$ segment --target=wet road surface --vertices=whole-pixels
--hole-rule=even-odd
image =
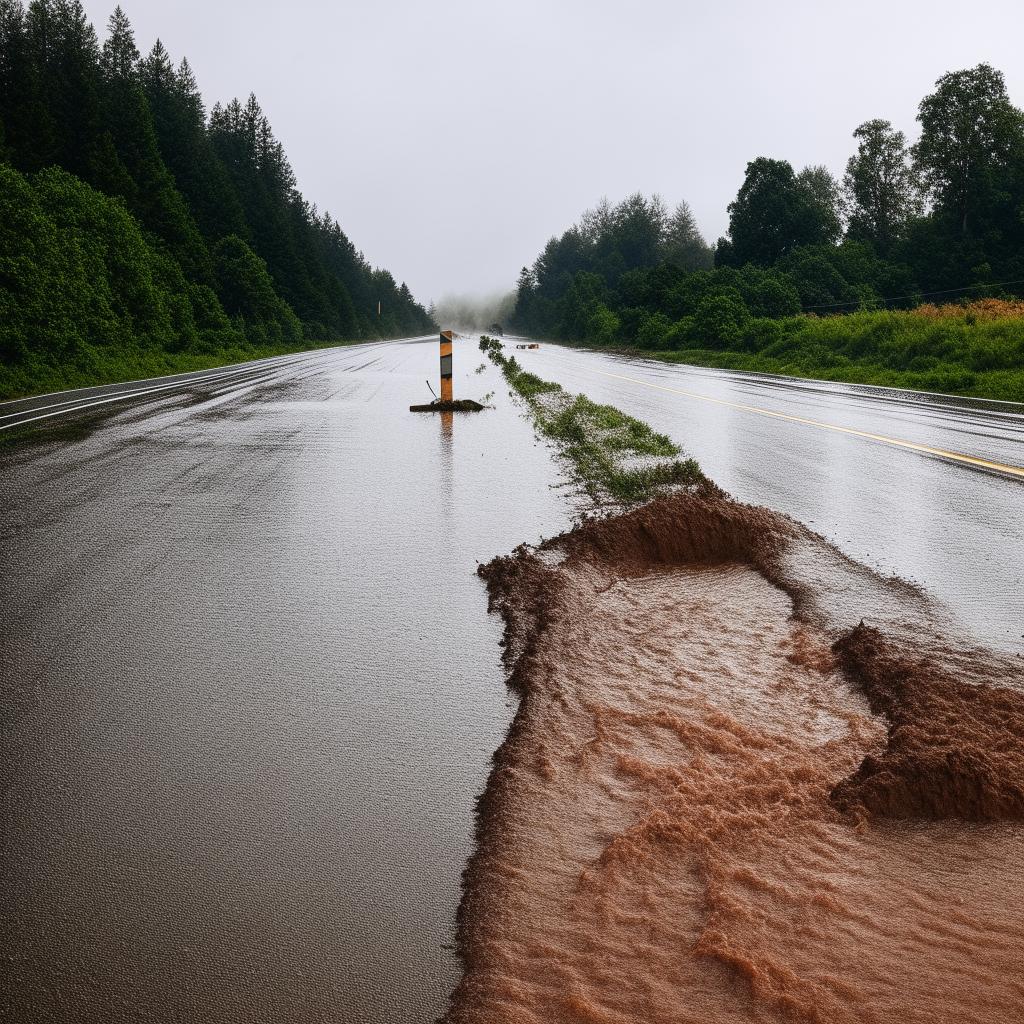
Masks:
[[[500,623],[489,616],[475,563],[568,525],[552,461],[503,393],[496,410],[447,420],[407,412],[437,374],[437,341],[359,346],[292,357],[31,424],[0,449],[3,734],[0,945],[3,949],[0,1019],[23,1021],[432,1021],[443,1011],[460,970],[451,949],[460,878],[472,841],[472,810],[511,715],[499,659]],[[472,373],[481,360],[473,342],[457,350],[456,392],[477,397],[498,387],[496,372]]]
[[[568,527],[569,508],[554,464],[510,401],[503,383],[469,341],[456,348],[456,394],[474,398],[495,390],[497,409],[448,421],[407,413],[437,374],[436,339],[326,350],[203,375],[206,379],[114,387],[2,406],[0,425],[58,412],[9,432],[0,453],[3,749],[2,890],[0,1016],[16,1020],[431,1021],[442,1011],[459,971],[450,944],[462,868],[472,843],[472,807],[510,718],[498,656],[501,624],[489,618],[475,563]],[[813,526],[854,558],[917,581],[950,604],[980,637],[1008,649],[1021,650],[1024,484],[1007,475],[800,421],[813,420],[1015,465],[1024,464],[1024,418],[1018,408],[685,368],[545,346],[521,356],[524,365],[598,401],[609,401],[672,435],[736,498],[772,506]],[[782,419],[735,406],[780,412]]]
[[[812,527],[853,559],[919,584],[947,604],[977,638],[1004,651],[1024,651],[1024,406],[673,365],[545,344],[540,349],[515,353],[526,368],[571,390],[614,405],[669,434],[695,456],[708,476],[741,501],[770,506]],[[977,461],[959,461],[923,450],[939,449]],[[978,461],[1007,466],[1008,473],[982,467]]]

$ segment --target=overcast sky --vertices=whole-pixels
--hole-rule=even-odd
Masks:
[[[851,131],[866,118],[885,117],[914,137],[916,105],[941,73],[986,61],[1003,70],[1014,102],[1024,105],[1024,3],[999,0],[858,0],[721,0],[697,3],[684,0],[518,0],[514,2],[377,0],[354,2],[235,0],[121,0],[144,53],[159,35],[175,60],[188,55],[208,104],[255,92],[290,158],[305,197],[332,212],[369,261],[387,267],[425,302],[451,292],[488,292],[512,287],[520,266],[532,262],[548,237],[565,229],[603,195],[615,202],[633,191],[660,192],[671,205],[686,198],[709,242],[722,234],[747,161],[760,155],[789,159],[796,167],[822,162],[839,176],[852,149]],[[85,2],[101,37],[114,2]]]

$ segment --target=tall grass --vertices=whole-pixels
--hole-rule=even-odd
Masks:
[[[738,339],[726,348],[709,338],[710,344],[654,353],[656,357],[668,361],[984,397],[1024,403],[1024,303],[990,299],[963,305],[924,306],[908,311],[864,311],[832,316],[801,315],[779,320],[753,319],[744,324]]]

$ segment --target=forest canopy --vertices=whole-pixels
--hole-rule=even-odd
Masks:
[[[729,213],[729,233],[710,248],[704,241],[685,202],[671,214],[660,197],[631,196],[615,206],[603,201],[559,237],[552,237],[532,265],[521,270],[511,327],[521,333],[578,343],[620,345],[687,354],[695,361],[811,373],[830,368],[843,380],[843,365],[857,359],[886,359],[891,384],[902,371],[923,373],[940,390],[972,390],[979,386],[972,373],[1001,371],[998,395],[1024,398],[1024,332],[1017,303],[999,305],[1015,323],[995,331],[989,306],[982,317],[964,315],[956,345],[947,338],[954,316],[906,318],[885,316],[932,300],[944,304],[1024,296],[1024,114],[1010,102],[1002,73],[984,64],[943,75],[918,107],[919,138],[912,145],[888,120],[872,119],[853,130],[854,148],[840,182],[823,165],[795,169],[789,161],[761,156],[750,161]],[[806,323],[808,318],[838,320],[827,329]],[[898,354],[877,338],[899,336]],[[878,337],[855,342],[850,332]]]
[[[255,96],[217,105],[207,112],[187,58],[175,63],[159,40],[145,57],[139,53],[130,23],[120,7],[113,12],[102,44],[78,0],[0,0],[0,391],[10,394],[60,380],[81,382],[93,375],[173,363],[175,355],[245,357],[266,351],[303,348],[313,343],[425,333],[436,328],[429,314],[388,271],[371,267],[328,212],[321,212],[301,195],[287,158]]]

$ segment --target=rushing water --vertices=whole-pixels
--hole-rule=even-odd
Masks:
[[[956,1022],[1015,1024],[1022,1018],[1024,925],[1024,662],[983,651],[942,629],[944,615],[910,587],[874,575],[775,513],[704,494],[664,498],[630,514],[587,524],[543,551],[496,560],[484,571],[507,626],[513,681],[524,696],[484,802],[482,841],[473,859],[461,922],[468,968],[457,994],[450,1024],[485,1024],[614,1021],[618,1024]]]
[[[0,454],[2,517],[3,808],[0,1018],[21,1021],[432,1021],[443,1011],[459,970],[451,945],[463,866],[472,847],[473,808],[510,715],[499,658],[500,623],[489,617],[475,563],[568,525],[554,466],[502,389],[495,410],[446,420],[407,412],[437,374],[437,342],[357,346],[286,363],[259,384],[206,385],[104,417],[86,437],[55,434]],[[476,397],[500,387],[494,370],[472,373],[483,360],[468,341],[458,346],[456,392]]]

